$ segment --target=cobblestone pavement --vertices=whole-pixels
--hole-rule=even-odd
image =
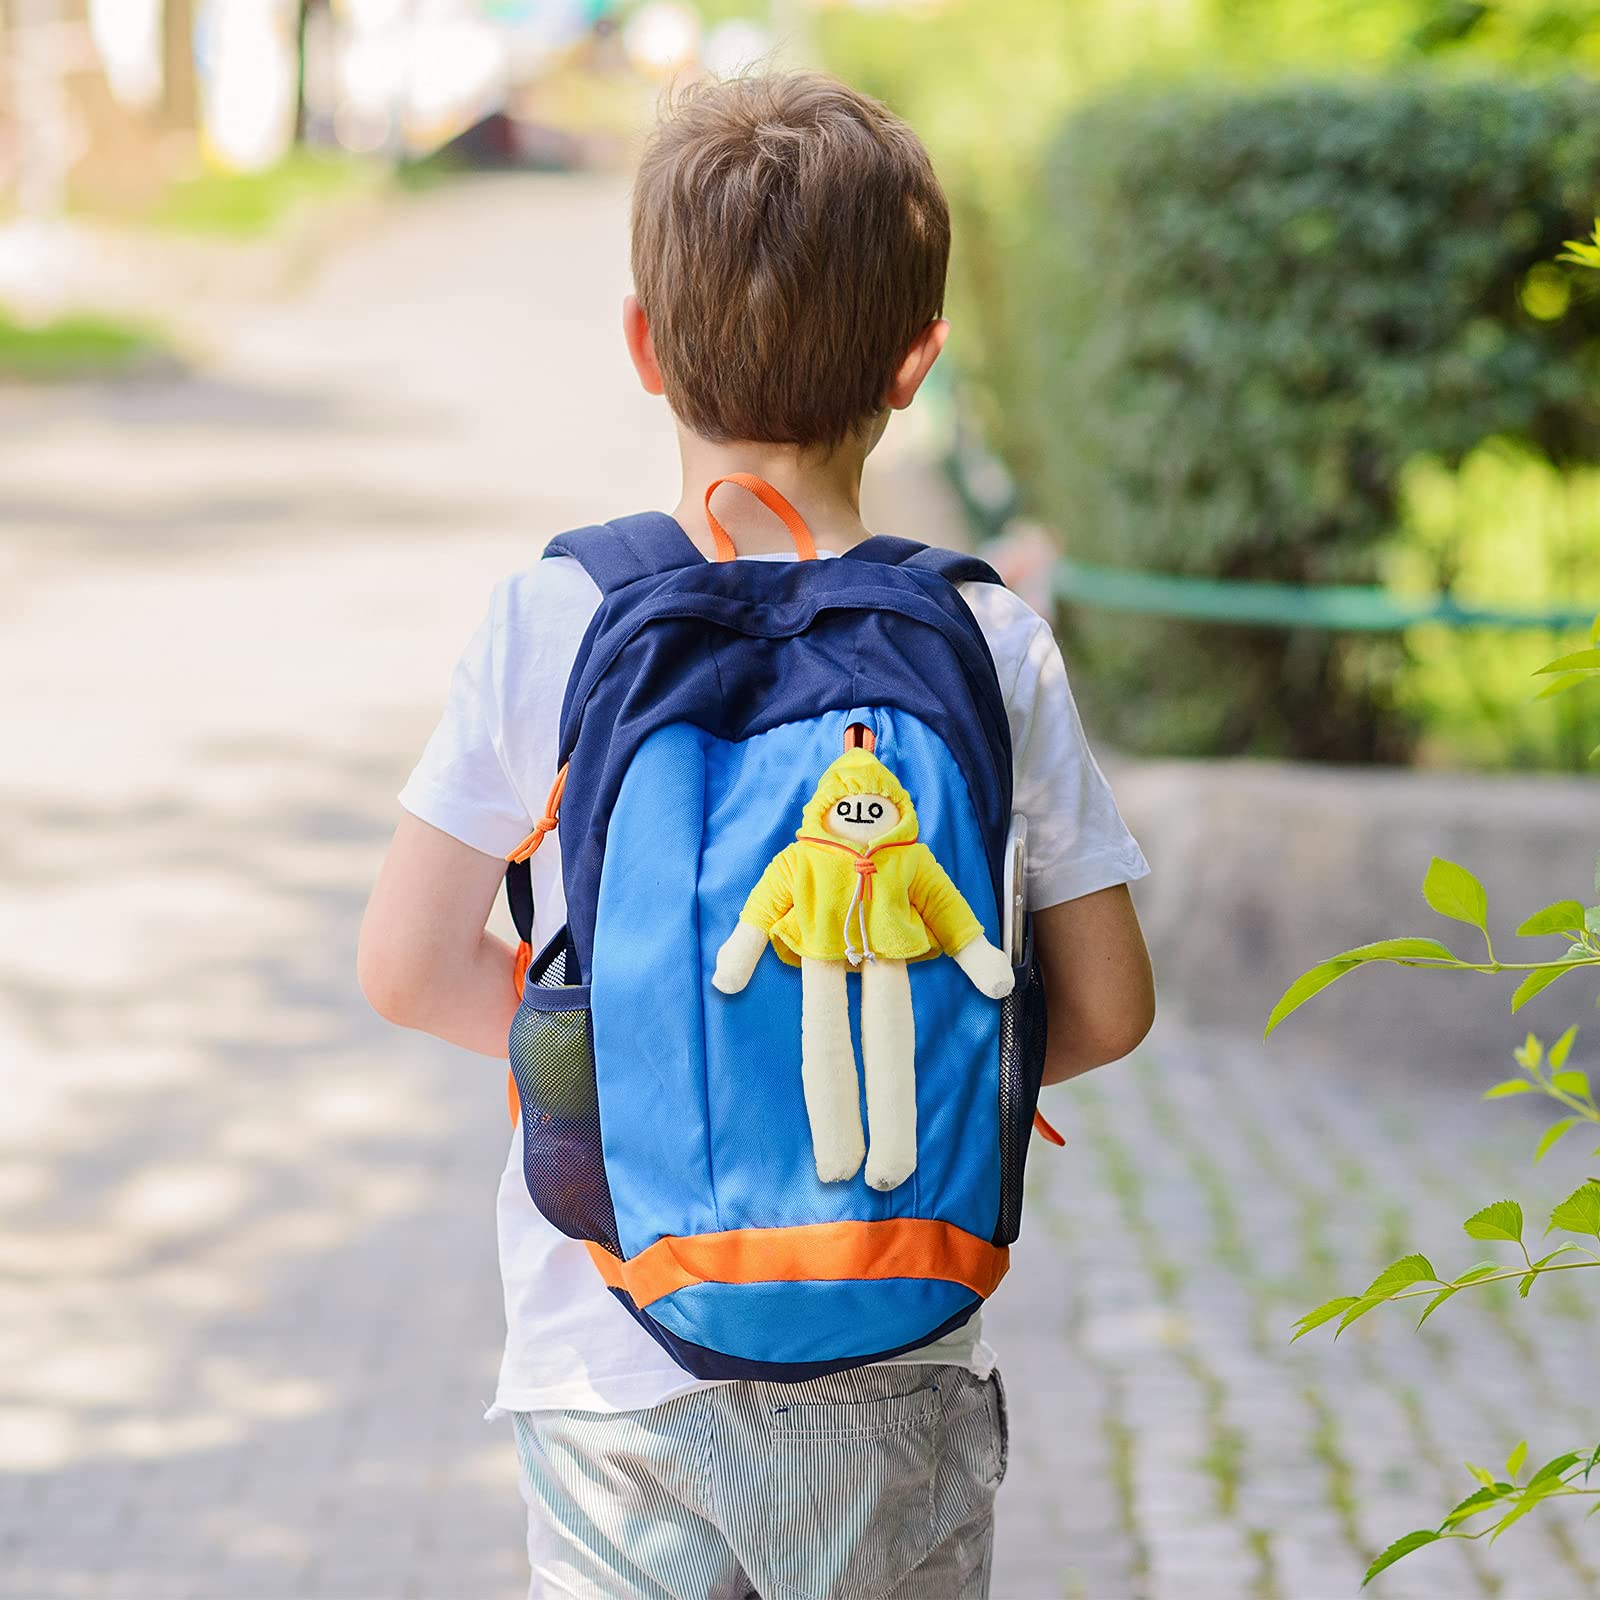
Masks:
[[[0,678],[7,686],[0,933],[0,1600],[511,1600],[526,1584],[509,1436],[482,1423],[501,1333],[490,1207],[506,1136],[499,1078],[483,1061],[383,1027],[365,1013],[350,979],[355,926],[403,776],[493,580],[596,502],[664,503],[675,488],[660,413],[632,391],[612,327],[623,280],[620,191],[611,183],[495,179],[412,199],[289,300],[208,315],[202,372],[125,388],[0,395]],[[1515,1105],[1484,1105],[1451,1073],[1300,1059],[1290,1030],[1273,1050],[1188,1035],[1169,1018],[1140,1059],[1050,1094],[1068,1149],[1035,1149],[1027,1233],[989,1321],[1012,1397],[1013,1457],[1001,1513],[997,1600],[1330,1600],[1354,1593],[1364,1558],[1462,1493],[1461,1456],[1495,1460],[1524,1434],[1546,1455],[1599,1433],[1581,1294],[1558,1282],[1524,1304],[1462,1295],[1418,1337],[1395,1315],[1287,1345],[1291,1317],[1412,1246],[1466,1265],[1460,1217],[1500,1193],[1553,1200],[1580,1175],[1575,1155],[1529,1166],[1536,1119]],[[1594,1591],[1600,1549],[1572,1522],[1530,1519],[1499,1544],[1424,1551],[1374,1587],[1385,1596],[1575,1600]],[[925,528],[905,461],[887,463],[884,526]],[[1354,977],[1321,1005],[1360,1004]]]

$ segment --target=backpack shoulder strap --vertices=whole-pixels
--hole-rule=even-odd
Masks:
[[[894,536],[875,535],[846,551],[841,559],[852,558],[908,567],[936,573],[953,585],[980,582],[1003,585],[1003,581],[994,568],[977,556]]]
[[[672,516],[659,512],[646,512],[558,535],[547,543],[543,553],[545,557],[564,556],[578,560],[605,596],[640,578],[681,567],[702,564],[705,559]]]
[[[672,516],[659,512],[646,512],[563,533],[548,541],[543,557],[566,556],[579,561],[605,597],[643,577],[704,562],[704,558]],[[534,916],[531,864],[526,859],[508,864],[505,881],[507,901],[520,941],[531,941]]]

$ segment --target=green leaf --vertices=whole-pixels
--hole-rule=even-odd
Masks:
[[[1563,1242],[1555,1249],[1542,1256],[1537,1260],[1533,1262],[1534,1269],[1542,1269],[1559,1256],[1583,1248],[1569,1240]]]
[[[1306,1333],[1340,1315],[1356,1303],[1356,1296],[1346,1296],[1330,1300],[1297,1320],[1290,1342],[1293,1342]]]
[[[1305,972],[1291,984],[1273,1008],[1266,1025],[1264,1036],[1269,1036],[1284,1019],[1314,995],[1360,964],[1358,960],[1346,958],[1332,958]]]
[[[1578,1069],[1567,1069],[1555,1073],[1551,1079],[1551,1086],[1566,1094],[1587,1098],[1589,1094],[1589,1081],[1585,1073]]]
[[[1530,1479],[1530,1486],[1539,1484],[1553,1478],[1558,1478],[1583,1458],[1576,1452],[1568,1452],[1545,1463]]]
[[[1537,1165],[1566,1132],[1583,1119],[1570,1117],[1557,1121],[1547,1128],[1539,1140],[1534,1153],[1534,1160]]]
[[[1526,1459],[1528,1448],[1527,1440],[1522,1440],[1513,1449],[1506,1460],[1505,1469],[1508,1478],[1515,1480]]]
[[[1549,1052],[1549,1062],[1552,1068],[1558,1069],[1564,1066],[1577,1035],[1577,1025],[1574,1024],[1567,1029],[1551,1048]]]
[[[1491,1481],[1465,1498],[1449,1511],[1443,1520],[1443,1526],[1447,1528],[1457,1525],[1500,1501],[1504,1497]],[[1488,1481],[1489,1475],[1484,1472],[1483,1477]]]
[[[1353,1322],[1366,1315],[1378,1306],[1386,1303],[1388,1296],[1386,1295],[1364,1296],[1357,1299],[1344,1313],[1335,1332],[1336,1338],[1344,1332]]]
[[[1541,1041],[1530,1031],[1526,1037],[1524,1045],[1513,1052],[1514,1058],[1525,1070],[1532,1071],[1538,1067],[1543,1058]]]
[[[1600,671],[1600,648],[1589,648],[1562,656],[1538,668],[1535,674],[1540,676],[1572,671],[1583,672]]]
[[[1470,1474],[1486,1487],[1492,1487],[1496,1484],[1493,1475],[1486,1469],[1470,1461],[1466,1461],[1464,1465]]]
[[[1447,1285],[1431,1298],[1420,1316],[1416,1325],[1419,1330],[1437,1308],[1459,1291],[1459,1285]]]
[[[1425,876],[1423,892],[1428,904],[1438,913],[1484,930],[1487,922],[1487,897],[1483,885],[1470,871],[1456,863],[1434,856]],[[1600,660],[1600,649],[1594,653]]]
[[[1511,1242],[1520,1242],[1523,1229],[1523,1214],[1520,1205],[1511,1200],[1501,1200],[1486,1206],[1464,1222],[1463,1227],[1469,1237],[1480,1240],[1501,1240]]]
[[[1431,1263],[1423,1255],[1413,1253],[1398,1259],[1383,1269],[1364,1292],[1362,1297],[1387,1297],[1399,1290],[1418,1283],[1439,1281]]]
[[[1534,1487],[1528,1487],[1514,1508],[1496,1524],[1490,1538],[1491,1544],[1514,1523],[1537,1508],[1559,1485],[1548,1483]]]
[[[1594,675],[1585,671],[1564,672],[1552,677],[1533,694],[1532,698],[1535,702],[1554,698],[1591,683]]]
[[[1600,1181],[1591,1179],[1577,1189],[1565,1200],[1553,1209],[1547,1233],[1557,1228],[1600,1237]]]
[[[1530,1270],[1518,1282],[1518,1293],[1521,1298],[1527,1298],[1538,1274]]]
[[[1570,899],[1553,903],[1528,917],[1515,931],[1519,937],[1531,937],[1575,931],[1583,926],[1583,908],[1580,902]]]
[[[1473,1268],[1452,1280],[1455,1287],[1464,1287],[1503,1270],[1501,1264],[1493,1262],[1477,1263]]]
[[[1514,1014],[1528,1001],[1574,968],[1567,965],[1555,965],[1533,969],[1520,983],[1512,996],[1511,1009]]]
[[[1444,1537],[1433,1529],[1422,1529],[1410,1533],[1395,1541],[1376,1557],[1368,1569],[1362,1583],[1363,1588],[1379,1574],[1407,1555]]]
[[[1484,1092],[1482,1099],[1491,1100],[1533,1091],[1535,1085],[1524,1078],[1503,1081]]]
[[[1389,960],[1439,960],[1459,964],[1459,958],[1439,940],[1425,937],[1405,936],[1376,941],[1341,952],[1334,960],[1359,962]],[[1575,928],[1582,926],[1582,907],[1578,921],[1571,925]]]

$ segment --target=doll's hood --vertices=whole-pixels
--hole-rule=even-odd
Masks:
[[[891,771],[869,751],[857,748],[846,751],[829,766],[804,811],[804,818],[796,837],[831,837],[823,822],[826,811],[846,796],[875,795],[889,799],[899,809],[900,821],[883,836],[872,843],[874,849],[886,844],[909,843],[917,839],[918,821],[910,796]]]

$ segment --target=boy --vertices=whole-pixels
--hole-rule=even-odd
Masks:
[[[531,1205],[515,1139],[499,1193],[500,1248],[509,1328],[494,1413],[513,1413],[529,1510],[533,1594],[627,1600],[736,1600],[781,1594],[955,1600],[988,1594],[993,1497],[1005,1465],[1002,1391],[978,1321],[896,1360],[797,1384],[694,1381],[608,1295],[582,1245],[555,1231]],[[624,305],[624,335],[641,384],[666,399],[677,425],[684,473],[676,521],[709,559],[705,486],[730,472],[755,473],[778,488],[810,525],[820,557],[835,556],[869,536],[857,511],[863,464],[893,410],[909,406],[949,332],[941,310],[949,237],[947,205],[919,140],[881,106],[818,74],[755,77],[694,90],[667,115],[645,152],[632,204],[635,294]],[[527,835],[554,777],[562,691],[600,593],[577,561],[558,556],[505,580],[457,671],[445,716],[401,795],[403,815],[368,908],[359,956],[362,989],[385,1017],[503,1060],[516,1003],[511,949],[484,929],[511,850]],[[961,588],[987,639],[1006,701],[1015,763],[1015,810],[1028,818],[1027,888],[1050,1009],[1048,1084],[1123,1056],[1142,1039],[1154,1015],[1150,967],[1126,885],[1148,870],[1086,745],[1050,628],[1017,598],[992,584]],[[757,502],[723,489],[717,508],[743,559],[792,559],[787,538]],[[564,922],[559,851],[533,857],[541,937]],[[809,1425],[778,1433],[773,1417],[803,1410]]]

